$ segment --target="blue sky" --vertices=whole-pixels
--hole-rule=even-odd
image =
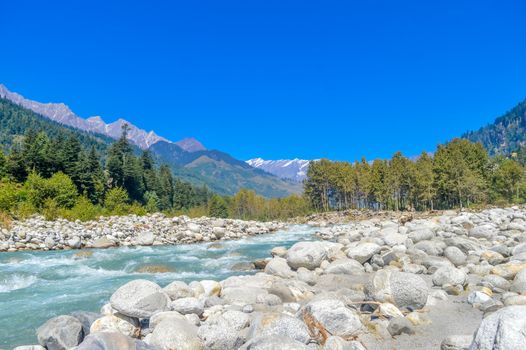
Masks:
[[[0,82],[29,98],[45,102],[65,102],[80,116],[101,115],[108,122],[121,117],[173,140],[193,135],[209,148],[221,149],[242,160],[258,156],[269,159],[298,157],[354,160],[364,155],[369,158],[386,157],[399,150],[408,155],[434,150],[436,144],[488,123],[526,97],[526,5],[524,1],[309,1],[262,0],[258,1],[90,1],[20,1],[5,1],[0,11]]]

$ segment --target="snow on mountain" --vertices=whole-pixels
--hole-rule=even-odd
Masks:
[[[251,166],[263,170],[274,175],[283,179],[287,179],[299,182],[303,181],[305,179],[310,161],[310,160],[295,159],[289,160],[265,160],[261,158],[255,158],[245,161]]]
[[[121,136],[123,124],[128,124],[128,139],[133,143],[142,149],[147,149],[152,145],[160,141],[172,142],[158,135],[153,131],[148,131],[141,129],[129,122],[123,119],[119,119],[114,122],[108,124],[99,116],[95,116],[85,119],[78,116],[64,103],[42,103],[30,100],[25,98],[21,95],[10,91],[2,84],[0,84],[0,97],[11,101],[12,102],[59,123],[82,130],[102,134],[117,139]],[[188,138],[175,143],[188,152],[206,149],[198,140]]]

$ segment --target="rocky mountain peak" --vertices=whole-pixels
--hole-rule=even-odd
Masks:
[[[182,148],[184,150],[188,152],[193,152],[206,150],[206,149],[201,142],[194,138],[188,137],[190,138],[185,138],[179,141],[175,142],[175,144]]]

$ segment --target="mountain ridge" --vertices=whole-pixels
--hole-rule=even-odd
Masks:
[[[302,182],[306,177],[309,165],[312,160],[307,160],[295,158],[293,159],[267,160],[260,158],[254,158],[246,161],[246,163],[253,167],[257,168],[283,179],[287,179],[296,182]]]

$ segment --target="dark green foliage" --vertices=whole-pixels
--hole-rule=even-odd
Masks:
[[[491,124],[476,131],[466,133],[462,137],[474,142],[480,142],[488,151],[490,155],[503,155],[507,156],[522,147],[526,146],[526,99],[502,116],[498,118]]]

